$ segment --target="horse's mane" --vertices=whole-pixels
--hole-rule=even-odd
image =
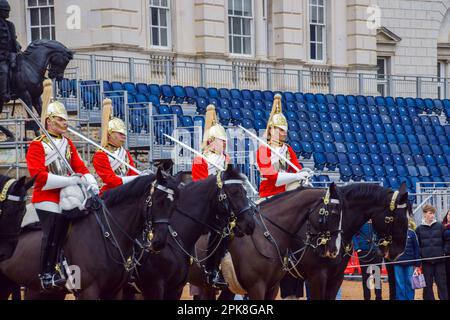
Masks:
[[[318,188],[313,188],[300,186],[300,187],[297,188],[293,190],[288,191],[275,195],[268,199],[262,202],[261,204],[268,204],[273,202],[281,198],[283,198],[288,196],[294,193],[306,190],[318,190]]]
[[[12,178],[9,177],[4,175],[0,175],[0,192],[6,182]]]
[[[144,194],[151,190],[150,189],[151,185],[155,178],[155,175],[148,175],[146,176],[141,176],[126,184],[113,189],[109,190],[104,193],[102,197],[109,205],[113,205],[130,201],[130,194],[134,192],[135,193]]]
[[[72,56],[72,52],[69,49],[59,42],[52,40],[40,39],[32,42],[23,53],[24,56],[29,56],[33,54],[38,51],[42,50],[42,47],[45,47],[51,50],[59,51],[63,53],[65,53],[70,56]]]
[[[386,189],[378,185],[365,183],[355,183],[347,186],[339,187],[340,193],[341,191],[346,199],[359,199],[367,201],[368,198],[373,199],[374,203],[385,203],[387,194],[392,190]]]

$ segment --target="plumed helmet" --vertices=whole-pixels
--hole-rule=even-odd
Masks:
[[[4,0],[0,0],[0,11],[9,11],[7,12],[11,11],[10,5],[9,5],[8,1]]]

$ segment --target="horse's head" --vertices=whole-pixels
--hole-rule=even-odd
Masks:
[[[387,193],[386,202],[385,204],[387,208],[384,215],[380,214],[372,218],[372,225],[379,238],[378,246],[385,259],[394,260],[405,250],[408,226],[408,216],[407,218],[408,208],[407,204],[408,200],[408,194],[405,183],[402,183],[399,190],[395,192],[391,190]]]
[[[231,227],[236,226],[235,234],[239,237],[252,234],[255,227],[255,222],[253,218],[253,210],[250,204],[244,185],[247,181],[247,178],[229,164],[227,168],[224,172],[218,173],[217,178],[217,185],[219,189],[219,201],[226,214],[226,216],[230,223]]]
[[[51,54],[51,55],[48,61],[48,75],[50,79],[55,79],[59,81],[63,79],[66,68],[69,63],[73,58],[73,54],[74,53],[69,50],[66,50],[62,51],[57,51]]]
[[[18,240],[21,224],[25,211],[27,191],[34,184],[34,179],[32,179],[27,182],[25,176],[16,181],[12,179],[4,181],[0,187],[0,261],[10,258],[14,252]]]
[[[165,247],[167,240],[169,221],[175,208],[179,193],[180,176],[174,177],[170,176],[160,169],[157,170],[156,178],[151,187],[150,194],[147,202],[149,210],[147,212],[147,221],[151,226],[152,230],[151,243],[151,248],[153,252],[159,252]]]
[[[320,256],[335,259],[338,255],[341,249],[342,217],[343,199],[338,191],[336,186],[333,181],[326,191],[325,196],[321,199],[319,204],[313,209],[309,216],[308,225],[308,230],[307,232],[314,248],[315,246]],[[312,228],[315,231],[311,231]]]

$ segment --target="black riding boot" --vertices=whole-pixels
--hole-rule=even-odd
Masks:
[[[10,94],[8,90],[8,84],[9,66],[7,62],[0,62],[0,97],[3,101],[2,102],[6,103],[10,101]]]
[[[42,225],[44,235],[42,240],[41,257],[41,272],[39,275],[41,282],[41,286],[43,290],[50,290],[56,287],[63,288],[67,280],[62,278],[60,273],[56,271],[55,267],[57,262],[60,245],[62,239],[65,235],[67,228],[65,217],[61,214],[39,210],[37,210],[38,215]]]
[[[222,290],[228,288],[228,285],[224,278],[219,266],[227,248],[227,238],[223,239],[216,251],[212,255],[206,262],[205,266],[207,274],[207,282],[214,288]],[[220,237],[216,235],[216,236],[211,237],[211,234],[208,243],[208,257],[216,247],[218,245],[217,241],[220,241]]]

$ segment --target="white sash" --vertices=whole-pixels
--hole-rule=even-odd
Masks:
[[[52,145],[50,143],[46,143],[50,150],[46,155],[45,160],[45,166],[48,166],[57,160],[58,160],[59,155],[56,149],[54,149]],[[66,155],[68,145],[68,141],[65,137],[61,137],[63,138],[59,144],[55,141],[54,141],[57,148],[63,157],[67,156]]]
[[[109,159],[112,170],[115,171],[120,168],[123,164],[118,160],[110,156],[109,155]],[[124,148],[122,147],[116,152],[118,153],[114,155],[119,159],[124,162],[126,162],[126,158],[127,154]]]

